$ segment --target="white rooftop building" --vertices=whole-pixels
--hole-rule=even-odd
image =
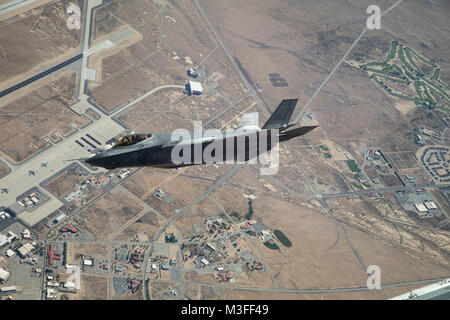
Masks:
[[[47,299],[55,299],[56,297],[57,291],[55,289],[51,288],[47,288]]]
[[[209,264],[209,261],[204,258],[200,260],[202,261],[201,262],[206,266]]]
[[[188,89],[190,94],[201,95],[203,92],[202,84],[199,82],[193,81],[189,81],[188,84]]]
[[[436,204],[432,201],[428,201],[424,202],[424,204],[425,205],[427,209],[432,210],[436,210],[437,208]]]
[[[10,272],[9,272],[1,267],[0,268],[0,281],[5,282],[8,280],[10,276]]]
[[[90,259],[85,259],[83,262],[84,265],[87,266],[91,266],[93,265],[93,261]]]
[[[24,232],[23,230],[22,235],[23,239],[30,239],[31,237],[31,233],[29,229],[24,229]]]
[[[21,257],[25,257],[30,254],[34,247],[31,243],[26,243],[26,244],[19,248],[18,250]]]
[[[9,249],[6,251],[6,255],[8,258],[14,256],[15,254],[15,252],[13,250]]]
[[[15,239],[16,239],[16,235],[13,232],[9,231],[7,236],[3,234],[0,234],[0,247],[4,246],[5,244],[10,243]]]
[[[66,282],[64,285],[65,288],[72,289],[76,289],[76,285],[75,282]]]
[[[420,203],[416,203],[418,204],[414,204],[414,205],[419,212],[424,212],[428,211],[424,204]]]

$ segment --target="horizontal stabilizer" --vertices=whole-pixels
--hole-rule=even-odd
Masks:
[[[272,114],[262,129],[278,129],[281,131],[285,130],[288,126],[289,122],[296,105],[299,99],[284,99],[277,108]]]
[[[304,135],[318,127],[318,125],[314,126],[307,126],[301,127],[294,129],[282,132],[279,135],[279,140],[282,141],[288,140],[295,137]]]

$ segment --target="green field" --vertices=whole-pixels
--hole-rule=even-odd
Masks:
[[[278,230],[274,230],[274,234],[283,245],[287,247],[291,247],[292,245],[291,241],[286,237],[282,231]]]
[[[360,184],[353,182],[350,183],[356,188],[360,190],[363,190],[363,188]]]
[[[346,162],[350,170],[353,172],[359,173],[360,172],[360,168],[359,170],[357,163],[353,160],[346,160]]]
[[[319,145],[320,148],[325,151],[329,152],[330,151],[328,147],[325,145]]]
[[[391,44],[391,48],[387,57],[381,61],[372,61],[358,66],[363,70],[369,73],[371,79],[373,80],[390,95],[404,100],[413,101],[416,105],[421,106],[423,102],[427,102],[431,109],[438,109],[449,112],[445,104],[450,102],[448,93],[449,87],[439,79],[441,69],[434,60],[430,60],[416,52],[412,49],[401,44],[394,40]],[[432,67],[431,74],[425,75],[421,68],[420,63],[426,64]],[[394,86],[390,86],[396,83],[406,85],[410,88],[395,92]],[[439,98],[443,100],[444,105],[440,105]]]
[[[267,248],[274,250],[278,250],[280,249],[278,245],[271,241],[267,241],[263,243]]]

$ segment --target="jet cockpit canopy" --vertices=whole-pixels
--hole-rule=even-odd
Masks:
[[[151,137],[151,134],[131,134],[121,138],[113,147],[114,148],[126,146],[130,146],[138,143]]]

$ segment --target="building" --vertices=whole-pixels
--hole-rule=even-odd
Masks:
[[[30,230],[26,229],[24,229],[24,232],[23,230],[22,235],[23,239],[29,239],[31,238],[31,234]]]
[[[3,219],[9,218],[11,217],[10,214],[5,211],[1,211],[0,214],[0,218]]]
[[[56,224],[63,220],[67,215],[63,213],[64,214],[61,214],[55,218],[54,223]]]
[[[429,210],[436,210],[437,208],[436,204],[432,201],[428,201],[424,202],[425,207]]]
[[[215,246],[209,242],[206,243],[206,244],[211,250],[216,251],[217,250]]]
[[[48,287],[59,287],[59,283],[55,281],[48,281],[47,284]]]
[[[27,243],[18,249],[19,255],[23,258],[27,256],[34,250],[34,246],[30,243]]]
[[[5,282],[9,279],[10,275],[10,272],[9,272],[1,267],[0,268],[0,282],[6,283]]]
[[[191,68],[187,70],[188,77],[189,76],[190,76],[194,78],[194,79],[198,77],[199,74],[198,73],[196,69],[197,68]]]
[[[18,289],[17,288],[16,286],[10,286],[6,287],[2,287],[0,290],[0,292],[4,293],[7,292],[14,292]]]
[[[10,238],[10,242],[11,242],[16,239],[18,238],[16,234],[11,231],[8,231],[8,235],[7,233],[9,240]]]
[[[71,282],[69,281],[65,283],[64,286],[65,288],[70,289],[76,289],[76,285],[75,282]]]
[[[56,299],[56,297],[57,291],[55,289],[51,288],[47,288],[46,295],[47,299]]]
[[[79,231],[78,229],[71,225],[68,225],[60,229],[61,232],[70,232],[74,234],[78,233]]]
[[[204,258],[202,258],[200,262],[204,264],[206,267],[209,263],[209,261]]]
[[[1,247],[7,244],[8,242],[9,244],[8,239],[5,235],[1,234],[0,235],[0,247]]]
[[[84,259],[83,264],[85,266],[93,266],[93,260],[91,259]]]
[[[17,238],[15,234],[9,230],[8,235],[0,234],[0,247],[4,246],[6,244],[10,243],[16,239]]]
[[[6,255],[8,258],[14,256],[15,254],[15,252],[13,250],[9,249],[6,251]]]
[[[202,84],[199,82],[193,81],[189,81],[188,84],[188,88],[189,94],[197,95],[201,95],[203,92]]]
[[[126,178],[129,174],[130,173],[129,170],[125,169],[124,169],[120,171],[118,175],[120,179],[122,179]]]
[[[424,204],[420,203],[416,203],[418,204],[414,204],[414,205],[419,212],[424,212],[428,211]]]
[[[60,260],[61,256],[61,254],[60,253],[55,251],[54,249],[54,245],[52,244],[51,243],[48,247],[48,250],[47,255],[49,264],[52,265],[55,259],[56,260]],[[68,269],[69,269],[68,265],[67,268]]]

